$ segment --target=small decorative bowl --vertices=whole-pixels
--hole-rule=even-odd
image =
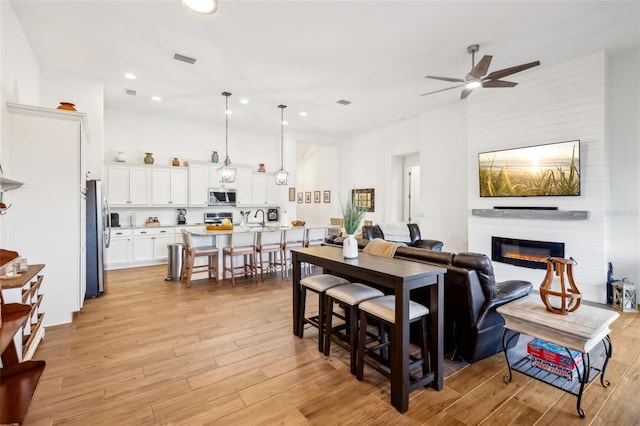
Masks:
[[[291,221],[292,226],[296,227],[300,227],[305,225],[306,222],[305,221],[301,221],[295,220],[296,221]]]
[[[57,109],[64,110],[72,111],[76,111],[75,104],[68,102],[60,102],[60,104],[57,108]]]

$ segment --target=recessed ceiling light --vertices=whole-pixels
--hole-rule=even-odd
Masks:
[[[197,13],[204,14],[212,14],[216,12],[217,8],[217,0],[181,0],[182,4],[189,9]]]
[[[227,110],[226,109],[225,114],[230,115],[232,115],[232,111],[231,110]]]
[[[286,121],[282,121],[282,125],[286,125],[289,123]]]
[[[154,101],[159,102],[163,99],[159,96],[152,96],[151,99]]]
[[[125,73],[124,76],[125,78],[130,80],[134,80],[136,79],[136,75],[132,73]]]
[[[243,98],[241,100],[240,98],[240,103],[243,104],[247,104],[250,102],[247,99]]]
[[[299,113],[300,116],[305,117],[307,116],[307,113],[303,111]]]

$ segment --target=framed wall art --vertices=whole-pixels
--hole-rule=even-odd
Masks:
[[[293,187],[288,189],[288,199],[291,203],[292,202],[296,200],[296,196],[295,187],[294,189]]]
[[[361,207],[366,207],[368,212],[375,212],[375,199],[374,188],[366,188],[364,189],[352,189],[352,198],[356,206]]]
[[[321,192],[319,191],[314,191],[314,203],[320,203],[321,199]]]
[[[326,203],[330,203],[331,201],[331,192],[330,190],[327,190],[323,191],[323,202]]]
[[[297,195],[297,203],[303,203],[303,194],[302,192],[298,192]]]
[[[305,192],[305,203],[311,203],[311,192]]]

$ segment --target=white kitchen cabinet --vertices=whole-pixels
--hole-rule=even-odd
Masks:
[[[89,141],[86,113],[6,103],[8,113],[3,143],[3,157],[7,162],[5,166],[15,180],[25,184],[11,193],[12,208],[7,212],[9,222],[3,223],[3,234],[4,244],[29,259],[47,265],[47,278],[42,285],[47,296],[43,301],[43,310],[47,312],[44,326],[71,322],[73,313],[79,311],[83,304],[86,285],[86,215],[84,193],[87,172],[84,159]],[[55,220],[43,218],[43,210],[55,213]]]
[[[168,260],[168,249],[167,244],[175,244],[175,234],[173,229],[164,229],[166,230],[161,230],[158,234],[154,236],[154,246],[153,244],[154,257],[153,255],[154,260]]]
[[[189,164],[189,206],[194,207],[208,207],[208,188],[216,186],[216,182],[214,179],[214,175],[218,172],[213,166],[202,164]]]
[[[155,263],[166,260],[168,256],[167,244],[172,244],[175,240],[175,233],[173,228],[151,228],[134,229],[133,252],[133,261],[136,263]]]
[[[147,206],[151,203],[149,195],[151,178],[151,168],[148,166],[138,166],[118,165],[114,164],[108,166],[108,199],[112,207],[125,206]]]
[[[252,198],[251,203],[258,205],[262,204],[275,205],[279,204],[280,201],[278,195],[279,191],[281,187],[275,184],[275,179],[272,173],[253,173],[252,178]]]
[[[154,168],[152,171],[152,195],[151,200],[153,206],[186,207],[188,203],[188,169],[184,168],[179,168],[170,167],[166,168]]]
[[[247,167],[238,167],[236,177],[235,187],[237,192],[236,197],[236,201],[239,205],[252,203],[252,169]]]
[[[130,229],[124,229],[112,228],[110,246],[105,249],[105,267],[108,269],[115,269],[119,266],[126,266],[132,262],[133,258],[133,231]]]

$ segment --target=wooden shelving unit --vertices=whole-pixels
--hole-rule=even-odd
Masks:
[[[14,337],[31,317],[32,305],[13,303],[7,304],[3,303],[1,312],[2,318],[2,327],[0,327],[0,348],[3,366],[0,370],[0,424],[21,424],[26,416],[29,405],[45,366],[45,361],[31,361],[19,362],[14,341]]]

